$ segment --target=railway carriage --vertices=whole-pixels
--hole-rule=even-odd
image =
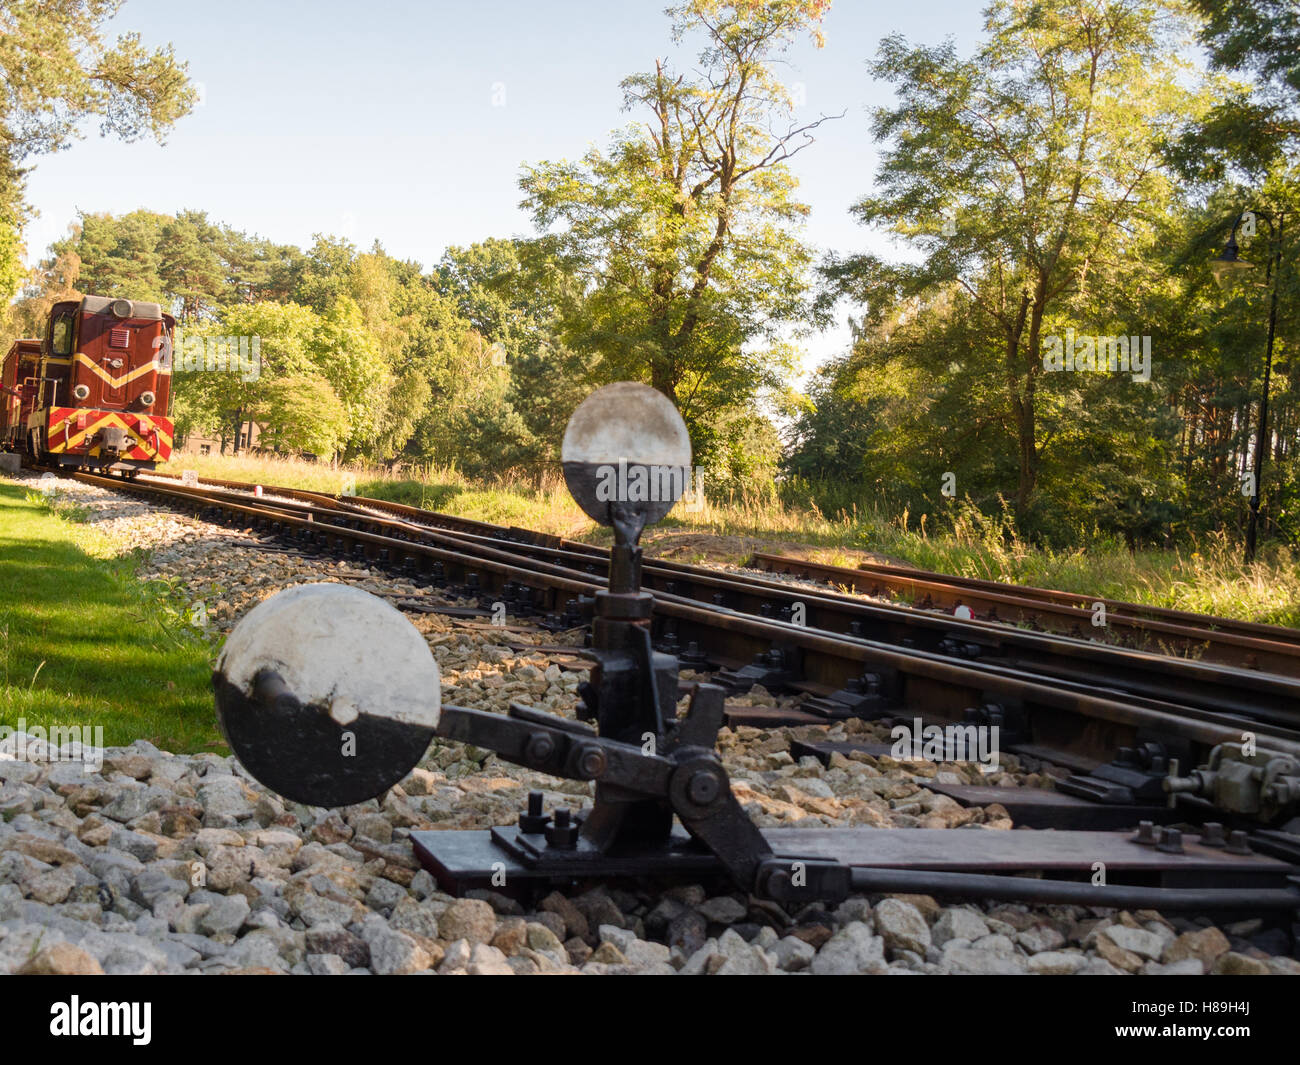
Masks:
[[[63,301],[52,306],[43,340],[19,339],[13,343],[0,369],[0,439],[7,450],[21,452],[44,464],[117,470],[131,476],[170,458],[174,427],[170,417],[171,354],[176,321],[156,303],[87,295],[78,301]]]

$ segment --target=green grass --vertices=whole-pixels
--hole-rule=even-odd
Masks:
[[[211,649],[206,640],[184,624],[161,584],[138,581],[138,555],[119,555],[105,535],[53,511],[40,496],[10,482],[0,481],[0,725],[21,726],[103,728],[103,743],[113,747],[144,737],[166,751],[187,752],[224,748],[217,729],[210,682]]]
[[[1099,536],[1069,549],[1043,549],[1015,537],[1005,523],[968,510],[960,513],[941,531],[906,514],[888,518],[863,507],[828,516],[812,505],[788,505],[769,499],[732,498],[710,500],[698,514],[671,516],[644,536],[649,551],[688,561],[741,562],[756,550],[793,552],[825,562],[853,566],[871,556],[942,573],[1053,588],[1113,600],[1132,601],[1252,621],[1300,627],[1300,556],[1285,548],[1266,544],[1253,566],[1242,565],[1240,545],[1226,536],[1212,537],[1178,550],[1128,550],[1122,543]],[[611,535],[588,520],[569,497],[558,475],[544,476],[538,484],[513,478],[478,484],[446,468],[417,469],[397,478],[380,469],[341,469],[284,459],[181,456],[166,467],[172,473],[188,467],[205,476],[338,492],[348,477],[355,477],[357,494],[412,504],[478,520],[515,525],[595,543],[608,543]]]

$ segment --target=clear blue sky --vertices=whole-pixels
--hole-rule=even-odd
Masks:
[[[516,183],[523,162],[578,157],[632,117],[620,110],[619,80],[664,55],[689,63],[695,56],[674,54],[662,0],[461,0],[286,3],[273,0],[128,0],[111,29],[139,31],[150,47],[171,41],[203,92],[203,104],[174,128],[164,146],[102,139],[94,129],[68,152],[39,159],[28,185],[29,201],[41,214],[26,231],[29,259],[39,258],[81,211],[206,209],[209,218],[281,242],[307,246],[317,231],[345,236],[364,250],[377,238],[390,254],[432,265],[446,246],[532,231]],[[863,0],[836,0],[825,22],[826,47],[801,46],[792,56],[786,81],[804,85],[806,116],[847,111],[844,119],[826,124],[793,164],[812,212],[805,236],[819,249],[852,250],[882,246],[847,215],[848,207],[868,190],[876,162],[868,131],[868,109],[890,101],[889,87],[871,82],[864,65],[883,37],[895,32],[932,44],[951,34],[964,52],[979,38],[984,0],[918,0],[897,4]],[[841,328],[807,343],[810,364],[841,350],[848,334]]]

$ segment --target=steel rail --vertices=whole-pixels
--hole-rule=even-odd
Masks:
[[[1094,607],[1100,603],[1105,607],[1105,628],[1125,632],[1130,638],[1198,652],[1204,660],[1300,674],[1300,630],[1283,626],[1241,621],[1107,598],[957,576],[876,563],[861,563],[857,569],[756,552],[747,563],[751,568],[816,580],[877,597],[888,592],[909,596],[919,609],[956,609],[963,606],[988,620],[1006,623],[1023,622],[1050,627],[1055,623],[1084,633],[1093,627]]]

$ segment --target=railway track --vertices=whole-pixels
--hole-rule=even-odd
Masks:
[[[777,576],[794,576],[825,584],[828,593],[846,590],[881,599],[894,595],[909,599],[911,609],[949,613],[952,622],[964,620],[1004,627],[1025,626],[1031,631],[1063,634],[1092,643],[1100,643],[1289,676],[1300,676],[1300,630],[1032,587],[945,575],[906,567],[864,562],[856,569],[756,552],[746,567]],[[505,541],[520,548],[551,549],[556,559],[582,560],[580,568],[608,565],[608,549],[573,540],[437,513],[390,501],[365,498],[340,498],[317,493],[276,487],[269,489],[277,496],[352,511],[384,514],[427,527],[457,531],[489,541]],[[652,560],[656,573],[674,572],[689,577],[718,580],[720,570],[659,559]],[[206,484],[246,493],[254,487],[244,482],[208,480]],[[764,587],[779,592],[785,582],[775,581]],[[541,549],[533,557],[547,558]]]
[[[1167,904],[1178,904],[1170,888],[1225,874],[1224,857],[1266,854],[1277,865],[1233,866],[1249,906],[1285,908],[1296,900],[1282,886],[1300,855],[1300,838],[1260,823],[1261,784],[1252,803],[1225,801],[1223,792],[1180,772],[1211,763],[1245,735],[1276,760],[1300,759],[1300,682],[1294,677],[1150,653],[864,600],[759,577],[743,578],[685,564],[643,560],[640,585],[654,594],[654,643],[735,695],[754,683],[804,697],[796,712],[748,708],[727,714],[733,724],[825,724],[852,716],[1000,729],[1003,750],[1058,763],[1077,772],[1057,791],[934,785],[966,806],[1000,801],[1020,824],[1091,831],[1135,824],[1201,826],[1201,843],[1173,828],[1150,827],[1140,863],[1113,857],[1130,881],[1133,904],[1157,902],[1143,890],[1160,883]],[[166,478],[131,481],[77,473],[80,480],[136,494],[283,542],[294,549],[363,560],[483,604],[503,602],[510,613],[556,629],[585,624],[592,598],[609,587],[609,553],[597,547],[379,501],[265,487],[260,498],[239,481],[191,487]],[[997,894],[998,886],[969,877],[1048,867],[1030,842],[950,862],[936,861],[917,836],[916,851],[890,858],[891,871],[858,855],[854,890],[917,890],[926,873],[935,891]],[[428,865],[457,865],[460,888],[481,884],[474,853],[421,855]],[[1083,898],[1079,885],[1041,888],[1042,901]],[[810,744],[800,751],[829,761],[833,745]],[[1187,906],[1212,902],[1188,888]],[[777,855],[791,843],[783,837],[768,840]],[[1169,781],[1181,797],[1176,810],[1168,804]],[[1285,792],[1290,776],[1273,779]],[[801,606],[804,624],[791,620]]]
[[[1300,699],[1300,683],[1291,678],[1125,651],[1108,645],[997,626],[799,588],[780,582],[735,576],[701,567],[645,560],[641,569],[642,584],[665,603],[700,604],[723,616],[740,614],[806,629],[953,659],[1049,676],[1085,689],[1117,690],[1165,707],[1173,705],[1239,716],[1244,720],[1294,726]],[[539,573],[584,581],[608,579],[608,552],[565,540],[560,547],[542,545],[533,534],[373,500],[343,500],[297,491],[291,509],[318,522],[335,516],[335,527],[406,539],[412,536],[499,561],[531,560]],[[248,485],[224,484],[241,495],[220,497],[225,503],[248,499]],[[516,597],[507,605],[535,613],[544,608]],[[758,666],[775,682],[780,668]],[[675,633],[667,626],[662,635],[671,641]],[[790,620],[799,614],[802,624]]]
[[[1192,655],[1207,661],[1300,676],[1300,631],[1284,627],[1195,614],[1189,612],[1053,590],[936,573],[907,567],[865,562],[851,568],[759,552],[750,557],[749,567],[770,573],[801,577],[868,595],[897,597],[920,609],[957,611],[976,619],[1090,637],[1118,635],[1126,645],[1159,652]]]
[[[754,711],[734,715],[738,722],[764,724],[823,722],[853,715],[899,714],[917,706],[938,719],[998,725],[1008,746],[1088,772],[1128,751],[1137,751],[1149,792],[1176,757],[1182,766],[1200,764],[1218,744],[1238,742],[1247,730],[1272,751],[1300,757],[1300,679],[1129,650],[1097,643],[797,589],[781,582],[737,578],[699,567],[645,560],[641,583],[656,595],[656,643],[739,692],[755,683],[808,696],[799,713]],[[607,581],[608,553],[598,548],[372,499],[344,498],[268,486],[259,500],[243,482],[206,483],[203,488],[121,481],[82,474],[78,478],[209,508],[308,545],[417,574],[460,592],[503,602],[510,612],[560,625],[582,624],[585,605]],[[783,620],[802,603],[805,624]]]

